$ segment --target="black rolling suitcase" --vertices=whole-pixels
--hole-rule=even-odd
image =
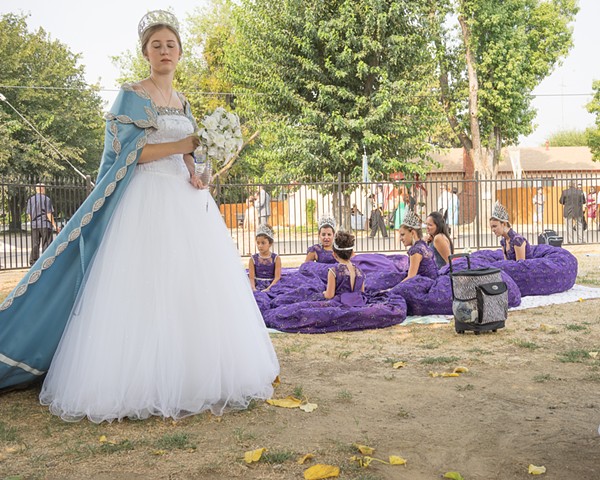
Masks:
[[[552,230],[546,229],[538,237],[538,244],[546,244],[558,247],[562,247],[563,237],[558,235],[556,231]]]
[[[496,331],[500,328],[504,328],[508,313],[508,291],[506,283],[502,280],[500,268],[486,268],[472,269],[469,254],[456,254],[449,257],[450,276],[453,299],[453,310],[456,332],[461,334],[468,330],[473,331],[477,334],[482,331]],[[452,264],[454,258],[466,257],[468,269],[459,271],[453,271]]]

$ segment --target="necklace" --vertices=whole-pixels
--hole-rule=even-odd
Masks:
[[[170,107],[170,102],[171,104],[173,90],[171,89],[168,102],[163,92],[153,79],[151,75],[150,74],[149,78],[159,92],[165,103],[166,101],[166,108]]]

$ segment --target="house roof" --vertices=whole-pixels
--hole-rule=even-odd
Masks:
[[[526,148],[519,148],[522,173],[557,171],[600,171],[600,162],[593,162],[591,152],[588,147],[530,147]],[[453,148],[432,155],[433,159],[441,164],[441,168],[433,168],[430,172],[463,172],[463,148]],[[506,147],[502,152],[502,160],[499,168],[499,172],[512,172],[512,166]]]

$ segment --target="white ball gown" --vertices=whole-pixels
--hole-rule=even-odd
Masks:
[[[114,213],[74,307],[40,393],[40,402],[50,407],[51,412],[70,422],[87,417],[94,422],[128,418],[142,419],[154,415],[177,419],[207,410],[219,415],[228,409],[243,409],[254,399],[268,399],[272,394],[272,382],[280,371],[277,359],[235,247],[214,201],[207,190],[198,190],[191,186],[182,155],[173,155],[160,160],[138,165],[129,185]],[[169,112],[158,116],[159,129],[148,134],[148,143],[176,141],[192,133],[193,127],[187,117]]]

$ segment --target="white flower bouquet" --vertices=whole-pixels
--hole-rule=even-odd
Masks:
[[[218,107],[212,114],[208,115],[202,120],[200,129],[196,132],[200,139],[200,145],[194,153],[196,174],[200,176],[204,184],[208,184],[211,178],[213,165],[222,166],[239,150],[243,143],[243,139],[239,119],[237,115],[226,111],[223,107]]]

